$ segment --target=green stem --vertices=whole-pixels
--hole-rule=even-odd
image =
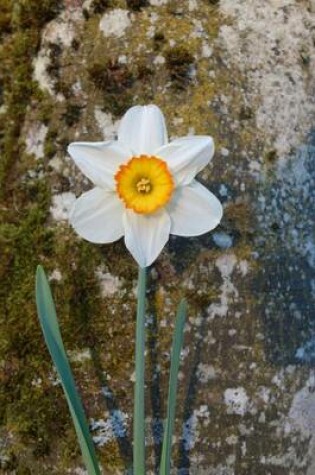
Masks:
[[[144,384],[145,362],[144,358],[145,346],[145,313],[146,291],[146,268],[139,268],[138,279],[138,294],[137,313],[136,332],[135,365],[135,384],[134,407],[134,429],[133,434],[134,442],[133,451],[134,475],[145,475],[145,426],[144,403]]]

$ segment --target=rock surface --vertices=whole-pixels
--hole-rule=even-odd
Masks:
[[[192,133],[213,135],[217,154],[198,178],[219,197],[224,205],[224,218],[216,233],[188,239],[173,237],[149,273],[147,332],[147,431],[148,473],[157,473],[166,400],[171,337],[177,301],[185,294],[189,305],[179,385],[179,397],[173,451],[173,473],[206,475],[313,475],[315,468],[314,372],[315,348],[314,302],[315,298],[315,229],[314,218],[315,186],[315,136],[312,128],[315,115],[315,21],[313,0],[104,0],[24,1],[3,0],[0,24],[0,145],[1,149],[0,172],[0,474],[84,474],[76,439],[58,380],[42,339],[34,303],[34,274],[37,263],[43,263],[50,277],[64,339],[89,419],[104,474],[129,474],[132,455],[132,397],[134,377],[134,326],[137,268],[121,242],[99,247],[83,241],[69,228],[67,217],[75,196],[91,187],[66,154],[67,145],[73,140],[94,141],[114,138],[122,115],[133,104],[157,103],[165,113],[171,138]]]

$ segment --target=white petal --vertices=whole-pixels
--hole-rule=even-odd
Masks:
[[[71,143],[68,148],[69,153],[82,172],[97,186],[107,189],[114,189],[115,185],[114,177],[120,165],[125,162],[132,156],[132,152],[122,144],[121,144],[116,141],[110,141],[106,142],[79,142]]]
[[[213,139],[209,136],[189,136],[177,139],[161,148],[155,151],[155,155],[165,160],[176,181],[177,185],[185,185],[190,183],[199,171],[201,171],[210,161],[214,153],[214,144]]]
[[[134,151],[136,155],[143,154],[153,154],[154,150],[166,144],[168,140],[167,135],[167,131],[164,116],[160,109],[154,105],[149,105],[147,106],[136,106],[129,109],[122,119],[118,132],[118,139],[123,142]]]
[[[151,215],[139,214],[129,210],[126,210],[123,219],[125,230],[125,242],[126,246],[140,267],[147,267],[157,258],[168,240],[169,236],[171,223],[169,215],[165,210],[161,210]]]
[[[101,188],[95,187],[95,188],[81,195],[76,201],[70,217],[70,222],[78,234],[85,239],[94,243],[107,243],[115,241],[122,237],[124,233],[122,218],[123,212],[123,205],[114,192],[107,191]]]
[[[194,181],[187,186],[176,188],[171,202],[167,208],[171,217],[171,234],[182,236],[197,236],[205,233],[215,228],[220,222],[223,212],[222,205],[218,199],[200,183]]]

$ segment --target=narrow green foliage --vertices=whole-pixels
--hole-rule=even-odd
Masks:
[[[179,305],[177,312],[175,328],[173,340],[171,359],[171,365],[169,383],[167,417],[165,424],[163,445],[160,469],[160,475],[170,475],[172,438],[175,419],[177,386],[180,361],[180,355],[183,343],[184,331],[184,327],[186,318],[187,308],[185,300],[182,300]]]
[[[62,341],[53,300],[48,282],[44,271],[42,267],[38,265],[36,276],[36,294],[37,308],[40,322],[46,343],[56,368],[62,384],[72,417],[81,449],[83,458],[88,471],[89,475],[99,475],[100,472],[93,444],[80,398],[77,391],[71,370]]]
[[[145,475],[145,426],[144,403],[144,381],[145,363],[144,359],[145,345],[145,317],[146,295],[146,269],[139,268],[138,285],[138,301],[137,312],[136,335],[136,364],[135,373],[136,377],[135,386],[134,411],[134,434],[133,432],[134,444],[133,452],[134,458],[134,475]]]

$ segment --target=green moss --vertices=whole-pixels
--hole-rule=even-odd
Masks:
[[[121,64],[116,60],[111,59],[104,64],[99,62],[92,63],[88,68],[88,72],[91,80],[95,85],[97,87],[103,91],[108,93],[117,94],[121,93],[127,88],[131,87],[133,83],[134,79],[133,75],[127,65]]]
[[[0,406],[4,411],[2,415],[6,419],[9,429],[33,440],[37,451],[47,447],[48,440],[45,434],[49,429],[53,433],[56,428],[61,431],[64,420],[55,417],[58,399],[64,404],[57,395],[59,390],[46,393],[47,385],[39,386],[33,385],[33,381],[40,377],[44,380],[44,375],[50,366],[49,359],[43,344],[41,334],[36,317],[34,297],[34,273],[39,257],[33,250],[35,246],[39,253],[48,257],[52,251],[52,233],[46,226],[47,209],[50,203],[50,194],[44,181],[36,181],[29,183],[25,182],[16,195],[15,200],[25,204],[18,215],[14,216],[12,211],[7,219],[8,223],[0,225],[0,245],[3,258],[0,269],[0,277],[3,282],[0,293],[0,304],[6,315],[6,324],[1,326],[0,353],[0,360],[5,359],[5,365],[2,373],[3,381],[0,392]],[[41,444],[37,445],[40,438]]]
[[[104,63],[97,61],[89,65],[88,69],[89,79],[97,88],[103,92],[103,106],[104,110],[109,111],[116,116],[121,115],[132,103],[132,95],[130,90],[135,81],[135,77],[133,72],[127,65],[121,64],[116,59],[110,59]]]
[[[251,107],[246,106],[242,106],[240,111],[239,118],[241,121],[245,121],[253,118],[254,117],[254,113]]]
[[[80,47],[80,44],[79,39],[78,41],[75,37],[71,42],[71,47],[74,51],[78,51]]]
[[[19,31],[9,38],[5,42],[0,50],[1,68],[1,75],[4,86],[6,90],[6,99],[10,104],[11,107],[16,107],[15,113],[23,114],[23,107],[27,102],[30,97],[24,94],[29,94],[32,92],[33,86],[30,75],[31,67],[29,63],[32,57],[36,47],[38,39],[38,35],[34,32],[29,31],[25,32]],[[19,109],[15,102],[16,100],[21,101]],[[14,81],[12,81],[12,77],[14,77]]]
[[[158,31],[154,34],[153,38],[154,44],[154,49],[156,50],[160,50],[163,45],[164,45],[166,41],[164,33],[162,31]]]
[[[277,161],[278,157],[277,151],[275,149],[271,149],[273,150],[270,150],[265,153],[265,157],[264,157],[267,164],[273,164]]]
[[[144,7],[148,5],[148,1],[146,0],[126,0],[127,6],[129,8],[132,10],[137,11],[139,11]]]
[[[35,92],[35,96],[34,101],[38,101],[38,105],[41,105],[37,108],[39,109],[38,114],[38,120],[44,124],[47,125],[49,124],[53,113],[54,108],[53,103],[50,97],[46,92],[46,94],[39,90]]]
[[[70,127],[77,123],[79,120],[81,115],[82,109],[82,107],[77,104],[73,104],[67,101],[66,110],[63,114],[62,117],[66,125]]]
[[[57,145],[57,138],[59,137],[57,129],[51,128],[48,131],[44,147],[44,151],[45,155],[48,159],[53,157],[57,151],[58,150]]]
[[[46,69],[48,74],[53,78],[53,79],[58,80],[60,76],[60,59],[62,52],[62,48],[59,44],[50,42],[48,45],[49,50],[48,54],[50,61]]]
[[[311,61],[311,57],[310,52],[307,48],[301,48],[300,52],[300,56],[302,64],[305,67],[309,67]]]
[[[91,4],[90,9],[93,13],[98,14],[100,14],[104,12],[110,5],[110,0],[93,0]]]
[[[237,231],[241,235],[245,236],[253,232],[256,226],[255,217],[249,203],[242,201],[244,202],[231,202],[226,206],[224,215],[225,225],[232,231]]]
[[[35,0],[18,0],[13,3],[12,22],[15,28],[30,29],[39,29],[46,23],[53,19],[61,10],[63,1],[59,0],[42,0],[40,3]]]
[[[169,71],[170,77],[176,87],[185,88],[189,82],[190,78],[189,74],[191,69],[192,64],[194,63],[194,59],[190,51],[186,47],[182,46],[174,46],[176,47],[170,48],[165,51],[166,65]]]
[[[7,34],[11,32],[11,19],[12,1],[10,0],[2,0],[1,3],[0,27],[0,34],[1,36]]]
[[[5,92],[5,103],[7,111],[2,119],[3,127],[2,132],[3,138],[1,143],[2,155],[0,166],[0,198],[4,199],[8,189],[8,176],[12,173],[15,163],[21,152],[18,140],[28,104],[37,87],[32,80],[33,67],[32,60],[38,48],[40,39],[39,29],[47,21],[53,18],[59,7],[59,3],[46,1],[40,3],[32,1],[20,1],[11,3],[12,8],[11,13],[12,35],[7,38],[0,50],[0,74]]]

